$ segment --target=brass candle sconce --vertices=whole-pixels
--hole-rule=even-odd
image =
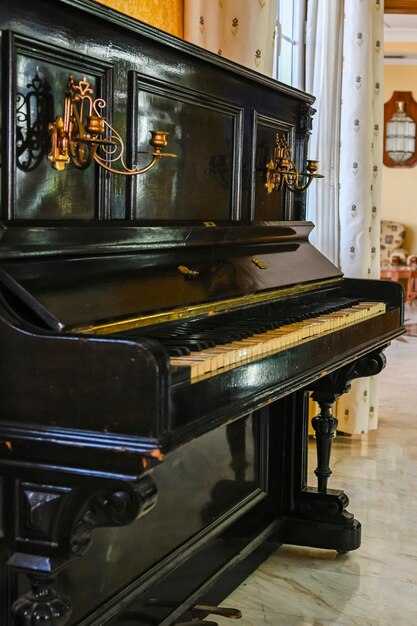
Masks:
[[[118,174],[132,176],[142,174],[149,170],[163,157],[175,157],[176,155],[162,152],[167,145],[168,132],[150,130],[151,138],[149,142],[154,151],[139,153],[151,155],[151,160],[143,169],[136,165],[130,168],[125,163],[125,147],[122,137],[106,120],[100,113],[106,106],[106,100],[94,97],[94,91],[85,77],[76,84],[74,78],[70,76],[64,103],[64,117],[58,116],[55,122],[49,124],[49,131],[51,135],[51,149],[48,155],[48,159],[56,170],[62,171],[70,161],[77,169],[85,169],[94,161],[100,166],[109,171]]]
[[[417,160],[417,102],[414,100],[412,92],[403,92],[395,91],[389,101],[384,104],[384,137],[383,160],[384,165],[390,167],[399,167],[403,168],[416,166]],[[378,134],[375,128],[373,133]]]
[[[284,185],[292,192],[302,192],[306,190],[314,179],[323,178],[324,176],[317,172],[318,168],[318,160],[307,160],[306,166],[306,170],[300,173],[295,163],[291,158],[291,149],[288,145],[284,136],[277,132],[276,134],[273,158],[266,164],[266,180],[265,184],[268,194],[275,190],[281,190]]]

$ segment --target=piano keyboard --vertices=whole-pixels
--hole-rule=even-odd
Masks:
[[[206,330],[199,335],[179,334],[162,339],[158,337],[171,355],[170,362],[172,366],[186,368],[192,382],[196,382],[200,377],[219,374],[226,370],[279,352],[295,344],[312,340],[325,334],[337,331],[347,326],[356,324],[385,312],[386,304],[379,302],[357,302],[353,305],[341,307],[327,307],[326,312],[316,316],[296,320],[282,323],[283,316],[265,319],[240,320],[226,331],[217,327],[211,330]],[[226,336],[231,335],[238,338],[226,343],[220,341],[221,335]],[[184,348],[187,354],[178,355]],[[271,327],[265,331],[265,324]]]

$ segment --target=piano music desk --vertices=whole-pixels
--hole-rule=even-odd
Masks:
[[[405,298],[407,303],[411,304],[412,300],[417,297],[417,288],[415,282],[417,278],[417,268],[403,267],[399,266],[399,267],[393,266],[381,269],[381,279],[394,281],[400,283],[405,282]]]

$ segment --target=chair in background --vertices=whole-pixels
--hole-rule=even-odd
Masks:
[[[382,220],[381,223],[380,250],[381,248],[381,268],[387,267],[392,264],[392,257],[397,257],[402,264],[406,264],[409,252],[402,247],[406,236],[406,229],[403,223],[392,221]]]
[[[381,221],[381,278],[398,282],[403,285],[406,302],[411,304],[413,300],[417,298],[417,256],[414,254],[410,254],[402,247],[406,233],[406,229],[403,223],[391,221]]]

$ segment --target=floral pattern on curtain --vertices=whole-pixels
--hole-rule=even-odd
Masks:
[[[268,75],[272,75],[276,27],[277,5],[277,0],[216,0],[184,0],[184,38],[193,43],[252,69]]]
[[[309,190],[307,215],[317,225],[311,240],[326,256],[339,265],[346,277],[367,278],[379,278],[380,197],[381,191],[383,108],[383,0],[307,0],[306,86],[316,97],[317,114],[313,120],[313,131],[310,150],[321,162],[327,179]],[[341,397],[336,406],[336,414],[339,421],[338,430],[353,434],[365,433],[377,427],[377,379],[361,379],[353,382],[351,393]],[[343,58],[339,53],[343,44]],[[314,408],[311,414],[318,413]]]
[[[379,278],[380,268],[379,248],[380,234],[380,216],[383,125],[383,0],[347,0],[345,6],[342,88],[339,214],[340,224],[340,259],[341,269],[347,277],[366,278]],[[337,412],[340,430],[354,434],[366,432],[377,427],[377,379],[369,378],[355,381],[349,394],[338,401]]]

